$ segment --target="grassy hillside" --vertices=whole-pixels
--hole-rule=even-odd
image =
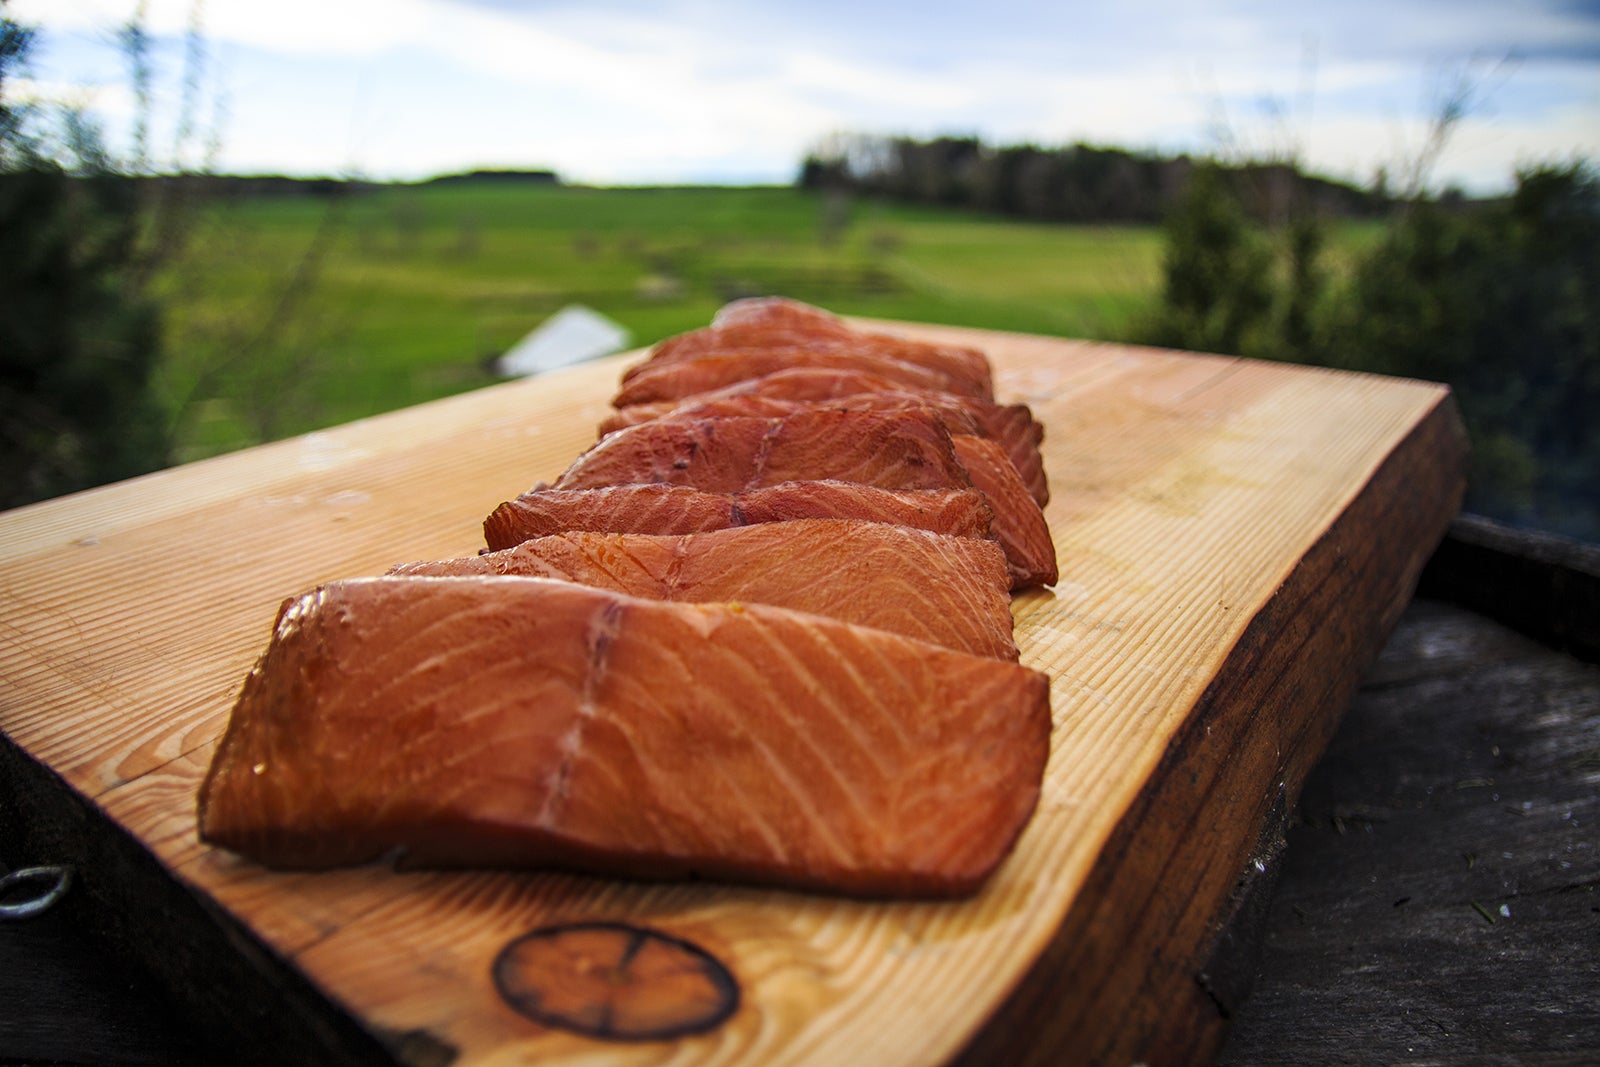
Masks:
[[[470,181],[378,189],[332,201],[303,196],[243,198],[196,212],[189,252],[161,281],[170,315],[162,390],[177,426],[178,460],[192,459],[385,411],[490,383],[489,362],[560,307],[580,302],[621,322],[639,345],[706,323],[718,306],[734,296],[780,292],[846,313],[1094,338],[1117,338],[1155,298],[1160,282],[1161,236],[1154,227],[1049,225],[983,218],[964,213],[863,201],[845,202],[790,188],[599,189]]]

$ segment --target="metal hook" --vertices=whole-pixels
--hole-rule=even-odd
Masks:
[[[12,903],[0,903],[0,920],[13,920],[29,918],[41,914],[60,900],[69,889],[72,881],[72,869],[66,866],[53,865],[22,868],[0,877],[0,901],[18,889],[38,883],[39,888],[34,896]]]

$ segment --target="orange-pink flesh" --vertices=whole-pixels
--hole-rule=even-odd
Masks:
[[[868,372],[906,387],[935,390],[993,400],[993,385],[989,380],[973,381],[870,351],[837,346],[816,347],[792,346],[754,347],[731,353],[711,354],[687,359],[644,362],[624,373],[622,386],[613,399],[613,405],[620,408],[639,403],[680,399],[780,371],[802,367]]]
[[[576,490],[537,488],[498,506],[484,522],[485,540],[491,550],[507,549],[528,539],[573,530],[659,534],[681,534],[746,525],[820,518],[847,518],[909,526],[963,537],[989,537],[992,514],[981,493],[974,489],[891,490],[845,482],[821,480],[789,482],[736,494],[710,493],[691,487],[661,484],[631,484]]]
[[[1044,431],[1025,404],[1003,405],[948,393],[899,387],[873,374],[805,368],[783,371],[682,400],[635,405],[617,410],[599,424],[601,437],[643,422],[737,416],[779,418],[809,407],[892,410],[923,406],[938,412],[951,433],[969,433],[987,437],[1001,443],[1033,497],[1042,506],[1048,502],[1048,484],[1039,447]]]
[[[553,578],[646,598],[684,602],[758,603],[824,615],[978,655],[1017,660],[1008,595],[1010,576],[1004,554],[994,541],[944,535],[906,527],[857,520],[821,519],[731,528],[676,536],[576,531],[529,540],[513,548],[470,557],[406,564],[389,573],[414,576],[502,575]]]
[[[689,485],[711,492],[735,493],[787,481],[831,479],[894,489],[961,488],[970,483],[954,453],[949,433],[936,413],[920,408],[890,411],[807,409],[782,418],[718,418],[644,423],[604,438],[579,457],[555,483],[555,489],[584,488],[631,483],[664,483]]]
[[[1053,585],[1058,579],[1058,568],[1053,538],[1046,517],[1021,480],[1005,452],[996,442],[969,435],[954,435],[952,439],[957,454],[975,487],[983,493],[995,516],[991,529],[1011,565],[1014,589],[1037,585]]]
[[[1003,860],[1036,805],[1051,733],[1046,677],[1032,670],[817,616],[767,607],[655,602],[538,578],[385,578],[337,582],[285,603],[263,659],[247,679],[200,795],[199,821],[204,839],[273,866],[320,867],[398,857],[415,864],[564,868],[650,878],[703,876],[869,895],[943,896],[973,892]]]
[[[986,356],[974,349],[909,339],[879,332],[854,329],[831,313],[798,302],[781,298],[757,299],[725,307],[708,326],[668,338],[653,347],[648,361],[656,363],[688,360],[707,356],[740,354],[761,349],[776,349],[847,352],[881,358],[922,367],[992,396],[992,372]]]

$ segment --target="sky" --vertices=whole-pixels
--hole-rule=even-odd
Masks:
[[[1007,0],[945,5],[909,0],[660,0],[11,0],[9,16],[40,29],[29,70],[6,93],[75,103],[99,118],[113,147],[128,145],[136,107],[115,31],[142,8],[153,39],[152,156],[157,164],[209,165],[218,171],[415,179],[479,168],[548,168],[567,181],[600,184],[791,182],[807,151],[840,133],[977,136],[990,145],[1087,143],[1238,158],[1293,155],[1318,173],[1367,185],[1381,166],[1396,184],[1429,157],[1428,184],[1487,194],[1510,188],[1517,168],[1583,156],[1600,162],[1600,0],[1339,0],[1251,2]],[[181,135],[185,32],[198,24],[205,52],[188,133]],[[1438,155],[1427,153],[1431,122],[1451,98],[1466,104]]]

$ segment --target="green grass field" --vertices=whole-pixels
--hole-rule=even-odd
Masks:
[[[382,188],[334,202],[305,197],[259,198],[209,206],[195,216],[188,254],[163,277],[160,291],[168,308],[168,357],[160,383],[174,418],[180,462],[437,398],[492,382],[489,362],[560,307],[579,302],[619,321],[639,345],[704,324],[724,301],[742,295],[779,292],[845,313],[1103,339],[1120,338],[1157,296],[1162,240],[1154,227],[1041,225],[862,200],[848,203],[789,188],[602,189],[470,182]]]
[[[489,183],[384,188],[333,203],[308,197],[259,198],[209,206],[194,219],[189,251],[162,279],[160,291],[168,309],[168,358],[160,381],[177,426],[178,460],[188,460],[416,403],[491,383],[490,361],[563,305],[579,302],[619,321],[640,345],[704,324],[724,301],[739,295],[781,292],[843,313],[1103,338],[1118,337],[1153,297],[1159,280],[1160,234],[1147,227],[1048,227],[880,203],[827,201],[817,194],[784,188],[590,189]]]

